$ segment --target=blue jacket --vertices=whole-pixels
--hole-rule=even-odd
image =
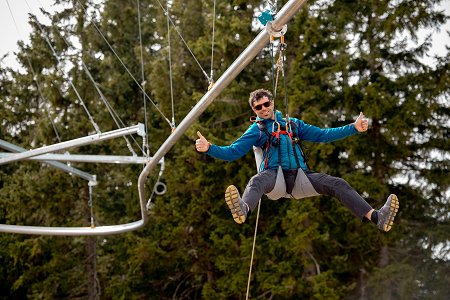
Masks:
[[[262,131],[255,121],[247,130],[244,134],[228,146],[223,146],[211,145],[207,153],[209,155],[216,158],[228,161],[233,161],[245,155],[253,146],[260,147],[264,146],[268,138],[267,134]],[[359,133],[352,123],[341,127],[323,129],[308,124],[303,121],[296,118],[290,118],[291,121],[295,122],[297,126],[292,126],[292,130],[297,130],[293,135],[299,137],[302,141],[319,142],[332,142]],[[259,170],[268,169],[277,169],[279,164],[279,158],[278,154],[279,148],[281,155],[281,164],[283,170],[294,169],[298,168],[294,153],[296,150],[301,169],[306,171],[307,167],[299,147],[293,147],[288,135],[280,134],[280,147],[276,146],[270,147],[268,155],[268,163],[266,168],[263,167]],[[269,134],[272,134],[272,126],[275,121],[271,119],[263,119],[257,118],[257,120],[265,125]],[[286,122],[282,117],[281,112],[277,111],[276,118],[282,127],[286,126]]]

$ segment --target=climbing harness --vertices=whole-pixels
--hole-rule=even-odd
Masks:
[[[309,181],[300,165],[300,163],[296,149],[298,150],[303,157],[306,163],[305,155],[300,140],[296,134],[297,130],[297,124],[291,120],[288,124],[286,121],[286,128],[282,128],[279,122],[274,122],[273,126],[277,125],[276,130],[272,130],[271,135],[263,123],[259,122],[258,124],[259,130],[268,136],[267,142],[261,147],[253,147],[257,169],[260,172],[267,167],[270,148],[274,147],[278,148],[278,166],[275,185],[273,190],[265,195],[272,200],[277,200],[281,198],[292,198],[299,199],[314,196],[318,194]],[[280,151],[281,139],[281,135],[287,136],[291,144],[297,166],[297,174],[293,189],[290,195],[286,190],[286,183],[281,165],[281,156]]]

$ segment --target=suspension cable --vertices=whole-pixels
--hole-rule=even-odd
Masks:
[[[54,132],[57,138],[58,142],[61,142],[61,139],[55,123],[54,122],[48,109],[46,105],[49,101],[43,94],[41,88],[38,78],[29,58],[27,53],[25,51],[25,57],[27,61],[29,67],[32,73],[33,77],[33,81],[35,82],[38,93],[40,97],[43,101],[43,106],[47,116],[52,126]],[[20,39],[22,39],[18,25],[16,21],[8,0],[6,0],[7,5],[15,27],[17,33]]]
[[[179,31],[171,18],[169,16],[169,19],[175,30],[178,34],[182,41],[185,45],[193,58],[197,64],[200,68],[202,72],[205,76],[207,79],[209,83],[211,79],[210,78],[203,68],[190,48],[187,43],[184,39]],[[163,6],[159,0],[156,0],[159,4],[164,13],[167,14],[167,13]]]
[[[46,98],[45,98],[42,92],[40,84],[38,80],[38,78],[29,58],[27,53],[25,51],[25,57],[27,61],[29,67],[32,73],[33,77],[33,81],[35,82],[38,93],[42,100],[43,100],[44,104],[43,106],[47,116],[52,126],[54,132],[57,138],[58,142],[61,142],[61,139],[55,123],[54,122],[48,109],[46,105],[50,101]],[[20,31],[9,3],[9,0],[6,0],[7,5],[12,19],[17,33],[20,39],[22,39]]]
[[[140,60],[141,66],[142,86],[145,91],[145,74],[144,70],[143,49],[142,37],[141,26],[140,3],[140,2],[141,1],[137,0],[138,25],[139,36],[140,48]],[[147,157],[149,157],[150,154],[148,140],[149,140],[148,129],[147,109],[145,95],[143,92],[144,117],[145,131],[146,133],[144,137],[143,144],[143,155]]]
[[[161,115],[166,121],[169,125],[172,125],[170,121],[158,107],[155,103],[145,91],[143,87],[141,85],[133,75],[123,61],[119,56],[112,46],[98,27],[95,22],[93,20],[92,24],[111,50],[118,60],[122,66],[133,80],[138,87],[143,93],[145,96],[152,104],[155,108]],[[84,11],[86,15],[88,15],[86,9],[83,4],[82,5],[80,1],[76,1]]]
[[[172,66],[171,55],[171,50],[170,31],[170,27],[169,4],[169,0],[167,0],[166,5],[167,9],[166,9],[167,29],[168,49],[169,68],[170,86],[171,105],[172,109],[172,123],[171,128],[172,126],[172,132],[175,128],[174,108],[173,89]]]
[[[213,7],[213,12],[212,31],[212,36],[211,55],[211,68],[209,82],[210,89],[211,87],[211,86],[214,82],[213,71],[214,73],[214,65],[213,67],[214,59],[214,50],[215,32],[215,28],[216,10],[216,0],[214,0]]]
[[[90,226],[91,228],[95,228],[96,227],[95,222],[93,207],[93,187],[96,183],[89,181],[88,185],[89,189],[89,196],[88,205],[90,209]]]
[[[82,59],[80,59],[81,64],[83,69],[94,86],[101,99],[105,105],[110,115],[118,128],[122,128],[126,126],[114,109],[100,89],[98,83],[96,82],[88,68]],[[123,136],[124,140],[126,141],[127,147],[133,156],[137,156],[130,142],[126,136]],[[65,36],[61,35],[61,37],[69,48],[71,45]],[[130,135],[131,138],[140,150],[143,150],[132,135]],[[61,19],[56,15],[55,15],[58,21],[61,22]]]
[[[92,82],[96,90],[111,116],[115,123],[118,128],[126,127],[124,123],[106,98],[101,90],[100,91],[99,85],[94,79],[92,75],[86,65],[81,61],[83,68],[88,76],[89,78]],[[138,156],[137,155],[131,145],[131,144],[126,136],[122,136],[126,140],[127,147],[132,154],[134,156]],[[132,135],[130,135],[131,138],[139,148],[142,152],[143,151],[141,147],[140,146]]]
[[[101,132],[99,128],[86,106],[78,91],[73,83],[71,79],[69,79],[69,83],[70,85],[73,89],[77,97],[84,109],[91,123],[99,135]],[[50,48],[53,54],[58,62],[61,63],[61,61],[56,52],[53,46],[44,31],[41,25],[34,14],[32,9],[29,5],[28,1],[26,0],[25,1],[28,7],[33,14],[32,17],[36,22],[39,28],[42,33],[44,39]]]

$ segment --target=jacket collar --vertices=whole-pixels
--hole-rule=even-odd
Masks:
[[[276,119],[279,123],[284,125],[285,124],[285,120],[283,119],[282,114],[281,112],[277,110],[275,114],[275,117]],[[272,119],[263,119],[259,117],[256,117],[256,121],[264,123],[271,123],[275,121]]]

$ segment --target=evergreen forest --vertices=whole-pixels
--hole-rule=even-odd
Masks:
[[[382,206],[391,192],[397,195],[401,205],[392,230],[385,233],[369,222],[360,222],[335,197],[323,196],[301,199],[261,200],[255,248],[252,252],[257,212],[241,225],[235,224],[224,200],[224,190],[232,183],[242,191],[256,171],[253,152],[231,163],[215,159],[194,150],[198,130],[213,144],[229,145],[251,125],[252,111],[248,104],[249,93],[258,88],[273,89],[279,39],[269,43],[220,94],[164,156],[164,170],[159,166],[146,180],[149,222],[140,230],[112,235],[86,236],[55,236],[0,233],[0,299],[245,299],[251,258],[254,253],[249,291],[251,299],[346,299],[350,300],[391,299],[448,299],[450,292],[450,54],[431,56],[432,33],[439,31],[450,18],[442,9],[443,0],[309,0],[287,26],[284,71],[279,77],[276,92],[276,109],[323,129],[351,124],[362,111],[370,121],[369,131],[332,143],[304,143],[310,169],[346,179],[376,210]],[[280,10],[287,1],[203,0],[55,0],[56,12],[42,11],[46,20],[37,19],[32,11],[28,17],[32,28],[28,42],[19,42],[17,70],[5,65],[0,56],[0,139],[24,151],[143,123],[147,131],[144,136],[132,135],[71,148],[52,154],[106,155],[152,157],[208,90],[264,28],[258,17],[271,3],[274,10]],[[0,165],[0,224],[61,227],[84,227],[123,224],[141,219],[137,179],[145,165],[80,162],[61,162],[96,177],[96,186],[79,176],[56,169],[44,161],[26,159]],[[151,193],[156,183],[163,183],[167,190]],[[11,151],[1,149],[2,156]]]

